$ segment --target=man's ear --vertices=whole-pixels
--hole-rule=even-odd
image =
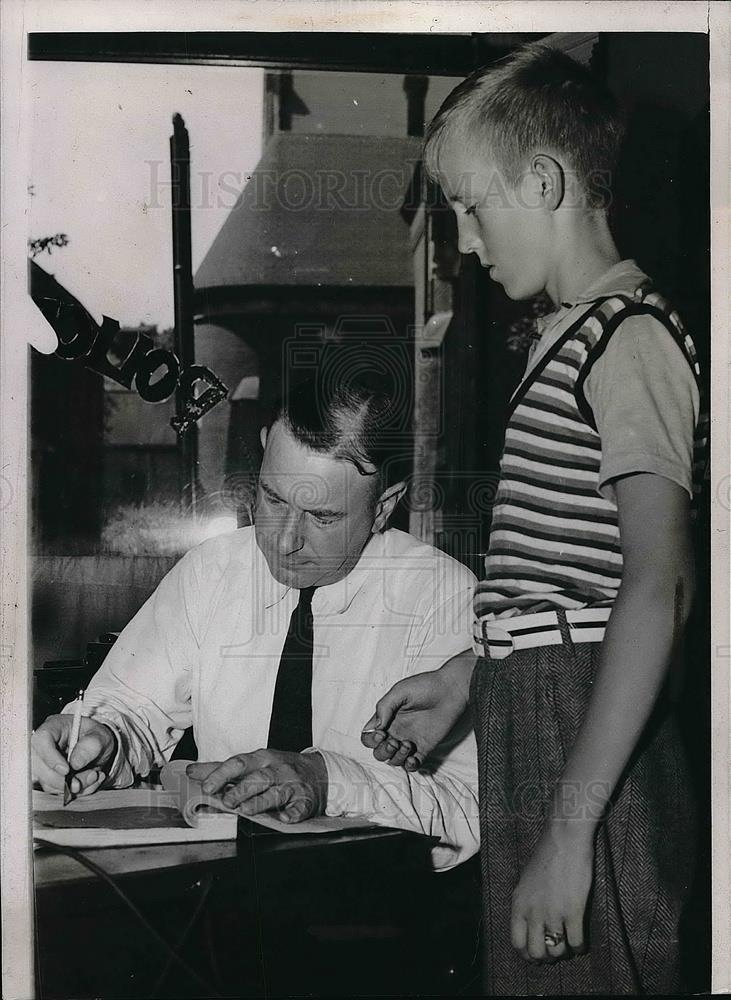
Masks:
[[[553,157],[547,154],[541,153],[534,155],[531,161],[531,175],[537,189],[539,204],[548,210],[553,211],[558,208],[564,199],[566,182],[564,170],[561,164]]]
[[[397,505],[406,492],[406,482],[398,482],[385,490],[378,499],[376,507],[376,514],[372,528],[372,533],[379,533],[385,529],[392,514]]]
[[[268,428],[265,426],[263,426],[260,431],[260,440],[262,449],[265,449],[268,436]]]

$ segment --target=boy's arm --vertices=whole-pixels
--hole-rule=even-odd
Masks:
[[[448,734],[466,710],[468,703],[470,680],[477,658],[470,648],[451,658],[438,669],[409,676],[397,682],[376,704],[376,712],[365,724],[361,737],[363,744],[373,750],[374,756],[378,761],[387,761],[393,766],[403,766],[410,771],[418,770],[431,752]]]
[[[513,898],[512,943],[526,958],[541,959],[560,957],[565,946],[546,950],[544,931],[566,929],[568,943],[574,948],[583,948],[583,916],[592,879],[593,839],[605,805],[609,799],[646,724],[667,673],[673,647],[687,620],[694,591],[694,576],[688,494],[681,486],[659,475],[639,473],[615,481],[624,564],[622,581],[602,646],[600,660],[586,716],[556,788],[551,816],[537,849],[523,873]]]

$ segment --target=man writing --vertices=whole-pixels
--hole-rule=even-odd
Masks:
[[[181,559],[121,634],[87,690],[80,737],[68,763],[65,757],[72,715],[50,716],[32,737],[33,776],[46,791],[61,791],[70,769],[72,792],[87,795],[102,787],[125,787],[169,758],[186,727],[193,726],[201,762],[188,768],[207,792],[221,794],[225,804],[249,815],[272,810],[284,821],[296,822],[314,815],[351,815],[439,837],[433,860],[437,868],[450,868],[474,854],[479,845],[475,744],[469,726],[457,727],[430,758],[431,770],[410,773],[373,759],[360,740],[362,721],[372,703],[397,680],[426,669],[435,669],[461,650],[469,630],[474,577],[464,566],[403,532],[388,527],[389,518],[406,489],[402,478],[389,477],[387,416],[394,400],[363,380],[321,387],[309,382],[288,393],[268,432],[262,432],[264,451],[253,526],[204,542]]]

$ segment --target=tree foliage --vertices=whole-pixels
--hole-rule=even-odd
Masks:
[[[29,254],[33,259],[41,253],[48,252],[50,256],[53,247],[66,247],[69,243],[69,237],[64,233],[57,233],[53,235],[39,238],[28,238]]]

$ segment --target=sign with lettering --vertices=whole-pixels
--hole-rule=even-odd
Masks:
[[[30,261],[30,293],[34,301],[56,333],[59,341],[55,354],[66,360],[77,360],[96,373],[106,376],[129,389],[134,388],[142,399],[153,404],[167,400],[177,389],[182,393],[183,403],[182,412],[171,419],[170,423],[179,436],[187,432],[192,425],[228,395],[228,389],[209,368],[196,364],[182,368],[174,352],[155,347],[151,339],[140,332],[126,357],[117,364],[110,359],[109,352],[120,329],[118,321],[104,315],[101,327],[79,301],[34,261]],[[199,383],[206,387],[199,390]]]

